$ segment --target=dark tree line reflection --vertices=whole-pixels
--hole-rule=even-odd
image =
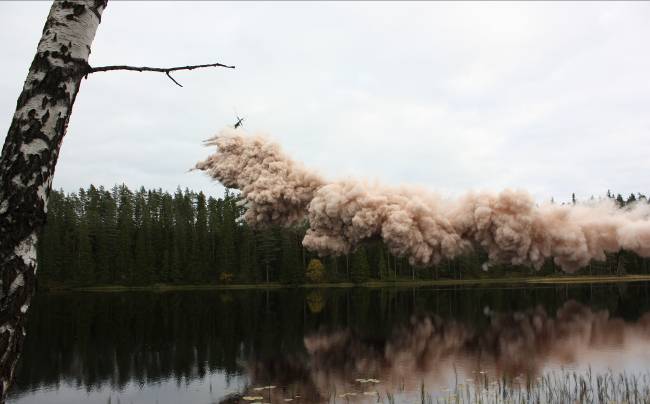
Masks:
[[[17,373],[14,393],[66,383],[90,390],[107,386],[119,390],[130,382],[142,384],[171,379],[182,383],[219,371],[231,376],[246,374],[252,387],[272,384],[283,387],[272,394],[283,395],[287,389],[316,401],[335,386],[338,391],[346,390],[358,377],[374,377],[387,384],[448,378],[454,368],[509,375],[538,374],[547,363],[572,363],[578,357],[603,348],[650,342],[650,290],[647,284],[497,289],[369,289],[209,291],[162,293],[139,292],[108,294],[44,294],[36,297],[30,317],[25,348]]]
[[[405,388],[418,391],[421,382],[441,388],[456,366],[462,374],[461,383],[468,377],[479,377],[483,374],[511,379],[519,375],[533,378],[541,374],[546,365],[589,364],[594,354],[603,349],[637,349],[640,344],[644,352],[650,352],[650,313],[644,314],[637,322],[627,323],[620,318],[611,318],[607,311],[594,311],[587,306],[572,300],[567,302],[551,316],[540,306],[533,309],[502,314],[491,314],[490,324],[484,329],[475,329],[472,325],[454,320],[446,320],[439,316],[414,316],[409,324],[398,327],[392,335],[384,340],[365,338],[348,329],[331,332],[318,332],[304,338],[309,360],[289,357],[280,362],[255,362],[251,372],[253,384],[258,380],[269,380],[284,386],[294,386],[293,390],[314,401],[327,398],[331,391],[354,391],[358,386],[357,378],[378,378],[382,380],[382,388],[394,391]]]

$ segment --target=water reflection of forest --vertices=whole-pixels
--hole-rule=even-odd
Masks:
[[[248,374],[252,385],[275,384],[294,388],[315,399],[334,385],[343,390],[358,377],[371,377],[403,383],[406,374],[414,380],[446,378],[451,368],[515,375],[522,373],[537,374],[548,362],[569,363],[605,348],[645,349],[650,338],[650,293],[648,284],[496,289],[357,289],[152,293],[90,294],[45,294],[37,297],[29,320],[28,337],[16,379],[15,392],[67,382],[90,389],[108,385],[118,389],[130,382],[147,383],[164,379],[190,380],[218,370],[229,375]]]

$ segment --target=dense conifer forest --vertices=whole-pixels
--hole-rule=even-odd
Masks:
[[[48,205],[48,219],[38,247],[40,281],[47,285],[146,285],[159,283],[172,284],[246,284],[269,283],[298,284],[309,282],[347,282],[362,283],[370,280],[465,279],[559,274],[559,269],[550,261],[538,272],[530,268],[496,264],[484,272],[482,265],[488,258],[479,248],[475,253],[442,262],[434,267],[418,268],[409,265],[407,260],[391,255],[378,239],[369,241],[347,256],[319,258],[302,247],[301,242],[307,225],[289,228],[271,227],[253,230],[239,219],[243,211],[237,194],[227,189],[223,198],[206,197],[204,193],[178,189],[173,194],[160,190],[140,189],[134,192],[124,185],[108,188],[91,186],[74,193],[53,190]],[[594,262],[579,272],[583,274],[601,274],[650,273],[648,261],[628,252],[622,251],[608,256],[606,262]],[[644,195],[616,196],[608,191],[607,196],[622,206],[635,202],[648,203]]]

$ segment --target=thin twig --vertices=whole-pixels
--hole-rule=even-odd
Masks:
[[[107,71],[122,70],[144,72],[158,72],[163,73],[178,86],[184,87],[172,77],[170,73],[173,72],[183,70],[191,70],[210,67],[221,67],[233,69],[236,67],[234,66],[230,66],[219,63],[214,63],[212,64],[192,65],[186,66],[165,68],[129,66],[125,65],[119,65],[95,67],[88,67],[87,74],[99,72],[105,72]]]

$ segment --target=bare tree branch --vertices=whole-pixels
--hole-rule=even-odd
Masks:
[[[92,73],[118,70],[122,70],[144,72],[158,72],[163,73],[177,85],[183,87],[180,83],[173,78],[170,73],[172,72],[184,70],[191,70],[210,67],[221,67],[233,69],[236,67],[217,63],[212,64],[193,65],[167,68],[146,67],[142,67],[122,65],[118,65],[95,67],[89,67],[87,73],[88,74]]]

